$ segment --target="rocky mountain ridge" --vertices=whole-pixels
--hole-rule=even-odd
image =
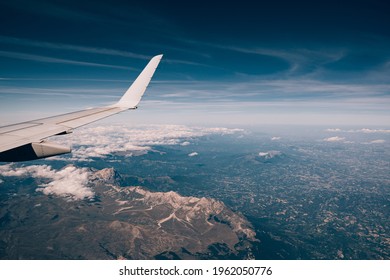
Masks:
[[[10,196],[3,204],[0,214],[3,230],[0,234],[0,253],[2,259],[164,259],[212,259],[251,258],[252,243],[256,240],[251,224],[242,216],[232,211],[221,202],[214,199],[202,197],[182,196],[175,192],[153,192],[138,186],[123,187],[119,185],[123,180],[120,174],[112,167],[100,170],[91,170],[88,186],[94,191],[95,197],[91,199],[72,201],[63,198],[32,191],[36,183],[30,178],[25,178],[25,187],[19,190],[17,201]]]

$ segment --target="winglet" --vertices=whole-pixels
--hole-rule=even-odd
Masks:
[[[131,109],[135,109],[140,101],[147,87],[150,82],[153,75],[163,55],[158,55],[153,57],[129,88],[117,103],[116,103],[111,107],[117,107]]]

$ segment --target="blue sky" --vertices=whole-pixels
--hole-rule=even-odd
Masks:
[[[115,116],[111,121],[127,119],[131,122],[145,123],[226,124],[238,125],[253,124],[309,124],[383,126],[390,125],[390,22],[388,5],[383,1],[234,1],[227,3],[206,1],[111,1],[37,1],[0,1],[0,122],[4,124],[112,103],[117,100],[152,56],[163,53],[164,57],[138,111]]]

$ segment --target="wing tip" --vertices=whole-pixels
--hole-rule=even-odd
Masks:
[[[131,109],[135,109],[140,101],[151,79],[163,56],[163,54],[160,54],[153,57],[152,58],[129,88],[121,98],[118,102],[108,107],[117,107]]]
[[[151,59],[154,60],[161,60],[163,56],[163,54],[160,54],[155,56]]]

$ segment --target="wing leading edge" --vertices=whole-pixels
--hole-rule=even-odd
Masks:
[[[105,107],[84,110],[46,118],[6,126],[0,127],[0,161],[7,162],[30,160],[52,156],[71,152],[70,148],[53,143],[48,142],[44,139],[51,136],[71,133],[76,128],[130,109],[136,109],[163,55],[153,57],[129,88],[120,99],[119,101],[112,105]]]

